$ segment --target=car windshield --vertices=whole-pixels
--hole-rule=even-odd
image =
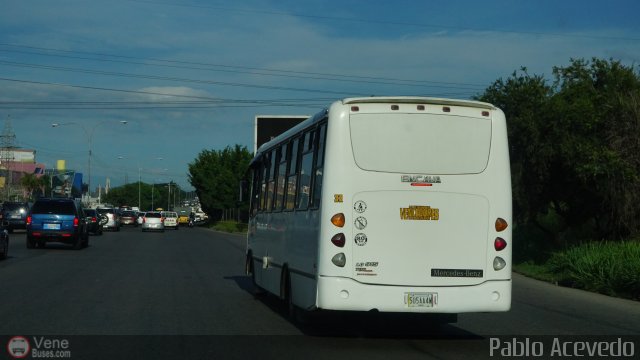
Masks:
[[[98,213],[103,214],[111,213],[111,214],[115,213],[114,209],[108,208],[98,208],[97,211]]]
[[[23,208],[23,209],[28,207],[25,204],[21,203],[5,203],[2,205],[2,209],[6,211],[19,210],[17,209]]]
[[[75,215],[75,207],[73,203],[69,201],[59,201],[54,200],[50,201],[39,201],[34,204],[31,213],[34,214],[52,214],[71,215]]]
[[[161,214],[157,212],[148,212],[150,213],[146,213],[145,217],[150,218],[161,218]]]
[[[121,215],[121,216],[126,217],[131,217],[135,216],[135,213],[132,211],[123,211]]]

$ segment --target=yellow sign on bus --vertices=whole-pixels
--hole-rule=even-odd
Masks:
[[[439,221],[439,209],[426,206],[410,206],[407,208],[400,208],[400,216],[401,220],[428,220]]]

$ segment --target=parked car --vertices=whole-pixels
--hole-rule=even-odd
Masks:
[[[73,245],[74,249],[79,249],[88,245],[89,239],[86,218],[80,203],[72,199],[64,198],[40,198],[33,205],[27,218],[27,229],[26,244],[29,249],[36,247],[36,245],[42,248],[48,242],[60,242]]]
[[[116,208],[110,207],[100,207],[96,209],[99,214],[103,215],[108,217],[108,221],[103,225],[103,229],[106,230],[120,231],[121,223],[119,213]]]
[[[9,241],[9,236],[8,231],[6,228],[8,227],[8,223],[6,220],[2,220],[2,228],[0,228],[0,260],[4,260],[8,257]]]
[[[12,233],[14,229],[26,229],[26,221],[27,215],[29,211],[29,204],[25,202],[4,202],[2,205],[2,209],[0,213],[1,218],[9,223],[6,228],[9,233]]]
[[[160,211],[151,211],[146,213],[143,218],[142,229],[143,232],[150,230],[154,230],[164,232],[164,220]]]
[[[86,218],[88,228],[88,232],[93,234],[102,235],[103,231],[103,225],[107,219],[103,218],[103,215],[99,214],[96,209],[84,209],[84,213]]]
[[[178,215],[176,212],[170,211],[166,211],[161,213],[164,219],[164,227],[167,228],[173,228],[174,230],[178,230],[178,224],[179,226],[178,219]]]
[[[121,225],[132,225],[137,228],[137,217],[134,211],[128,210],[122,210],[120,216]]]
[[[137,215],[137,219],[136,221],[138,225],[142,225],[143,221],[143,219],[146,213],[144,212],[138,212]]]

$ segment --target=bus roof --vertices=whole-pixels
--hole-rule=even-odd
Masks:
[[[396,96],[394,97],[370,97],[348,98],[342,100],[342,104],[371,103],[412,103],[423,104],[442,105],[461,106],[478,108],[489,109],[497,109],[493,104],[478,101],[454,99],[408,96]]]
[[[488,103],[477,101],[428,97],[410,96],[374,96],[368,97],[346,98],[340,101],[344,105],[362,103],[414,103],[421,104],[444,105],[470,107],[495,110],[497,108],[493,105]],[[325,109],[274,138],[260,146],[250,164],[253,165],[254,161],[260,157],[265,150],[270,148],[279,143],[283,140],[305,128],[309,127],[323,119],[328,112],[328,108]]]

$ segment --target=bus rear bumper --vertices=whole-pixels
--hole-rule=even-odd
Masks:
[[[396,286],[366,284],[347,278],[318,276],[317,306],[319,309],[352,311],[367,311],[376,310],[382,312],[435,313],[495,312],[501,312],[510,310],[511,304],[511,292],[512,284],[511,280],[493,280],[472,286],[422,287]]]

